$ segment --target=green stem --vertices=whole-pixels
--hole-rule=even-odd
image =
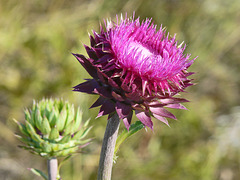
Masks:
[[[57,158],[53,157],[53,158],[47,160],[48,172],[48,179],[51,180],[57,180],[58,174],[58,162]]]
[[[101,152],[99,164],[98,175],[98,180],[110,180],[111,178],[112,169],[113,163],[113,159],[116,142],[120,121],[118,115],[115,113],[108,121],[106,129],[104,136]]]

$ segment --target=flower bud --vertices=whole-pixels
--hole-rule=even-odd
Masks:
[[[26,145],[20,147],[30,151],[34,153],[47,158],[65,156],[78,152],[79,146],[83,146],[89,143],[90,139],[82,140],[87,134],[91,128],[88,125],[89,120],[83,125],[81,125],[82,117],[82,113],[79,107],[75,115],[74,106],[67,102],[63,102],[63,100],[55,99],[57,100],[48,99],[44,99],[38,103],[33,101],[32,109],[25,110],[25,124],[17,122],[19,121],[14,120],[17,124],[20,131],[20,135],[15,136]]]

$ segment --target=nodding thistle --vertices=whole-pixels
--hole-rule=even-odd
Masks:
[[[101,96],[91,107],[101,106],[98,117],[108,114],[110,119],[112,112],[117,112],[120,119],[122,119],[127,129],[130,128],[133,112],[134,112],[139,120],[146,126],[153,129],[153,123],[150,117],[154,117],[159,120],[168,125],[167,118],[176,119],[174,115],[165,108],[186,109],[181,103],[188,102],[186,99],[176,97],[180,92],[184,92],[187,87],[193,85],[192,80],[188,78],[193,72],[186,71],[192,64],[196,58],[190,59],[190,54],[184,54],[186,46],[184,43],[179,44],[175,37],[170,36],[162,26],[158,30],[149,18],[141,22],[139,18],[134,19],[134,16],[130,18],[126,17],[117,18],[116,22],[108,20],[105,24],[105,29],[102,25],[99,33],[93,31],[93,35],[90,35],[90,46],[85,46],[88,57],[81,54],[73,54],[81,64],[92,77],[84,82],[74,87],[74,91],[84,92],[90,94],[97,94]]]

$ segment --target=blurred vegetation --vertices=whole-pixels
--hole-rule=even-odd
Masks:
[[[70,53],[85,53],[82,43],[89,44],[88,34],[92,29],[99,30],[99,22],[104,18],[114,18],[118,14],[127,12],[130,16],[134,10],[141,19],[151,16],[155,24],[166,26],[171,35],[177,32],[177,39],[187,44],[187,52],[198,58],[190,70],[197,72],[194,78],[197,85],[188,89],[189,93],[181,94],[192,102],[186,104],[189,111],[178,110],[173,112],[178,117],[178,121],[171,120],[170,128],[154,119],[154,132],[143,130],[125,143],[120,149],[118,161],[113,170],[113,180],[125,179],[152,180],[164,179],[177,180],[212,180],[216,179],[225,180],[235,180],[240,179],[240,107],[240,92],[239,74],[240,70],[240,4],[238,0],[121,0],[49,0],[23,0],[19,1],[15,0],[8,1],[0,0],[0,137],[0,179],[16,179],[23,180],[38,179],[26,168],[31,167],[42,169],[47,168],[42,159],[16,147],[19,143],[11,131],[18,131],[11,118],[23,119],[23,108],[31,105],[33,99],[41,99],[45,97],[62,97],[77,105],[82,107],[86,120],[90,117],[93,127],[90,137],[95,137],[94,142],[81,153],[64,165],[61,172],[63,179],[74,180],[96,179],[96,175],[102,138],[106,124],[106,117],[95,119],[98,109],[87,110],[96,97],[71,91],[73,86],[90,77]]]

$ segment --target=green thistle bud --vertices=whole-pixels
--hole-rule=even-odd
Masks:
[[[56,157],[60,157],[69,155],[75,153],[79,152],[79,147],[83,147],[89,143],[90,139],[83,139],[87,134],[91,128],[88,125],[89,120],[82,125],[81,126],[82,118],[82,112],[79,107],[75,114],[74,106],[67,102],[63,102],[63,100],[55,99],[57,100],[48,99],[44,99],[38,103],[33,101],[32,109],[27,109],[24,111],[25,115],[25,123],[21,123],[15,120],[19,128],[21,135],[16,135],[18,139],[26,145],[20,147],[27,150],[31,151],[31,152],[47,158]]]

